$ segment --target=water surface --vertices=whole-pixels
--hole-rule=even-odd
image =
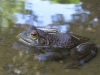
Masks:
[[[40,61],[36,61],[34,56],[31,55],[34,54],[35,52],[37,52],[37,54],[40,53],[39,51],[36,51],[37,49],[30,47],[19,42],[18,42],[18,39],[16,37],[20,32],[22,32],[23,30],[25,30],[25,26],[24,25],[26,22],[24,22],[24,19],[22,19],[23,20],[23,23],[21,23],[22,21],[18,20],[19,22],[16,22],[17,23],[8,27],[0,26],[0,75],[100,75],[100,66],[99,62],[100,62],[99,58],[100,58],[100,52],[99,49],[100,49],[100,19],[99,16],[99,8],[98,8],[99,6],[97,8],[95,6],[97,6],[95,0],[94,3],[89,2],[85,3],[86,1],[85,0],[81,0],[83,3],[82,5],[78,4],[76,9],[76,4],[70,5],[70,4],[51,4],[47,2],[47,3],[45,2],[44,7],[46,8],[42,10],[43,9],[39,10],[39,8],[37,6],[34,6],[34,12],[39,16],[39,13],[38,12],[41,12],[42,15],[42,18],[40,17],[38,18],[39,20],[41,20],[42,22],[40,22],[39,21],[35,23],[34,19],[33,21],[31,19],[32,23],[34,23],[34,25],[40,28],[57,28],[62,31],[61,32],[66,32],[68,31],[80,35],[87,37],[91,39],[90,42],[93,42],[93,43],[97,44],[98,47],[98,53],[97,56],[83,65],[79,67],[79,69],[65,69],[66,66],[75,60],[69,56],[66,58],[63,64],[62,64],[60,62],[57,62],[58,61],[40,62]],[[48,7],[53,8],[49,10]],[[48,6],[48,7],[45,7],[45,5]],[[91,8],[95,8],[95,9],[91,9]],[[48,10],[45,10],[45,9],[48,9]],[[61,10],[59,10],[61,8]],[[52,18],[52,16],[54,17]],[[41,19],[39,19],[39,18],[41,18]],[[27,20],[25,19],[25,21]],[[19,26],[17,26],[18,24]],[[59,6],[59,9],[58,9]],[[30,20],[30,19],[27,19]]]

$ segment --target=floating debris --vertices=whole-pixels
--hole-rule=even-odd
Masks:
[[[16,68],[14,70],[15,75],[16,74],[21,74],[21,70],[20,70]]]

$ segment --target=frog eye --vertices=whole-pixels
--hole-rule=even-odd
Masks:
[[[38,37],[38,33],[33,33],[35,34],[31,33],[30,34],[30,35],[32,38],[37,39]]]

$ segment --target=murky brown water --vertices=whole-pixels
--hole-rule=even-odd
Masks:
[[[17,40],[16,35],[22,31],[23,29],[24,28],[10,28],[10,29],[6,29],[6,31],[2,33],[0,33],[0,74],[3,75],[14,75],[18,74],[27,75],[62,75],[60,74],[65,75],[74,75],[72,74],[77,75],[99,75],[100,73],[100,66],[99,68],[100,64],[99,65],[100,59],[99,61],[100,55],[99,51],[98,49],[98,53],[96,57],[90,61],[86,63],[82,66],[78,67],[81,69],[65,69],[66,66],[74,60],[69,56],[64,63],[65,64],[62,64],[58,62],[53,61],[47,62],[41,62],[35,61],[33,56],[29,56],[28,54],[28,50],[32,53],[33,52],[34,54],[34,49],[30,48],[30,51],[29,48],[29,47],[24,45],[20,43],[17,43]],[[98,35],[100,35],[99,30],[100,27],[98,26],[92,30],[87,30],[87,27],[85,27],[82,29],[78,28],[80,27],[76,25],[75,26],[73,25],[70,31],[74,32],[74,33],[88,37],[92,40],[90,41],[93,42],[97,44],[99,48],[100,44],[100,41],[99,40],[100,36]],[[10,34],[11,29],[13,30],[12,34],[11,32]]]
[[[99,61],[100,55],[100,25],[100,21],[98,21],[98,25],[92,23],[93,25],[88,24],[93,18],[99,16],[97,13],[97,10],[93,10],[91,11],[95,13],[91,13],[91,15],[89,15],[88,20],[88,21],[84,23],[79,22],[71,23],[70,24],[71,28],[70,28],[69,32],[72,32],[79,35],[85,36],[91,39],[90,42],[97,44],[98,48],[98,52],[97,56],[88,62],[83,65],[78,68],[80,69],[65,69],[65,67],[73,61],[73,58],[69,57],[71,56],[68,56],[63,64],[60,63],[55,61],[43,62],[41,62],[34,60],[34,57],[29,55],[29,53],[34,54],[34,51],[35,49],[18,42],[18,38],[17,40],[16,35],[17,35],[24,30],[24,28],[10,27],[8,28],[0,27],[0,75],[100,75],[100,59]],[[91,2],[90,4],[92,5]],[[91,12],[90,9],[89,11]],[[99,11],[98,12],[99,14]],[[99,20],[99,17],[98,18]]]

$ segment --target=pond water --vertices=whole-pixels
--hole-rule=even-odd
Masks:
[[[99,1],[89,2],[85,0],[80,0],[82,1],[78,4],[53,4],[47,1],[41,2],[43,1],[32,2],[33,4],[33,8],[32,6],[34,13],[38,16],[38,20],[36,21],[31,19],[30,14],[24,15],[24,18],[22,18],[23,13],[22,15],[20,12],[20,17],[17,12],[17,19],[18,19],[15,23],[15,24],[8,27],[0,26],[0,75],[100,75],[100,59],[99,61],[100,55],[100,24],[99,26],[100,22],[100,4],[99,5],[96,3],[100,3]],[[65,59],[64,63],[60,63],[59,61],[50,61],[46,62],[42,61],[36,61],[34,56],[32,54],[36,53],[37,51],[37,54],[40,53],[36,48],[31,47],[19,42],[16,36],[24,30],[27,26],[23,24],[29,24],[33,25],[33,24],[37,27],[41,29],[52,28],[56,28],[60,30],[62,32],[69,32],[83,36],[90,38],[90,42],[91,42],[95,43],[98,47],[98,52],[97,56],[88,62],[83,65],[78,68],[80,69],[65,69],[65,67],[69,64],[75,60],[69,56]]]

